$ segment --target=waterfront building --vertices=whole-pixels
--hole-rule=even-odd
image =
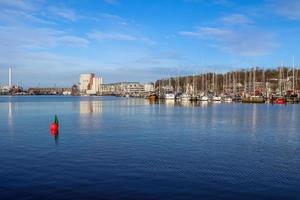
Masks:
[[[81,94],[86,95],[94,95],[101,94],[102,77],[96,77],[96,75],[92,73],[88,74],[82,74],[80,75],[79,90]]]
[[[50,88],[29,88],[28,90],[28,94],[33,95],[56,95],[71,94],[71,88],[58,88],[54,87],[56,88],[48,87]]]
[[[152,83],[146,83],[148,84],[144,84],[144,91],[147,92],[154,92],[154,84]]]
[[[135,96],[142,96],[150,90],[152,90],[150,85],[145,86],[145,84],[142,84],[138,82],[118,82],[116,83],[106,84],[102,84],[102,94],[105,95],[115,95],[122,96],[126,95]],[[152,85],[153,91],[154,89],[154,85]],[[146,87],[147,91],[145,89]]]

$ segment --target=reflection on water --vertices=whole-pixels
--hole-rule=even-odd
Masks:
[[[81,134],[87,134],[89,133],[88,129],[99,129],[99,120],[101,120],[97,117],[102,113],[102,101],[100,100],[97,101],[93,100],[85,100],[79,102],[79,111],[80,115],[79,119],[79,123],[82,130],[80,133]]]
[[[12,102],[8,102],[8,123],[11,128],[13,124],[13,115],[12,108],[13,110],[12,106]]]
[[[175,104],[175,100],[166,99],[165,102],[166,106],[174,106]]]
[[[51,134],[54,139],[56,145],[58,145],[59,141],[59,132],[55,133],[51,132]]]
[[[80,101],[80,107],[79,105],[80,109],[79,107],[80,111],[80,114],[98,114],[102,112],[102,101]]]
[[[191,101],[173,100],[168,99],[166,100],[148,100],[147,102],[152,105],[156,104],[160,104],[172,107],[176,106],[187,107],[206,107],[210,105],[219,104],[221,104],[221,102],[217,102],[201,101]]]
[[[253,104],[252,115],[252,127],[253,133],[256,129],[257,117],[257,105],[255,104]]]

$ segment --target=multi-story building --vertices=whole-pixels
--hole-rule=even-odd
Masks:
[[[117,83],[107,84],[103,84],[102,87],[102,94],[107,95],[127,95],[125,94],[134,95],[141,95],[145,93],[145,92],[149,92],[153,90],[153,86],[152,84],[152,88],[148,83],[147,86],[138,82],[119,82]]]
[[[152,83],[147,83],[149,84],[144,84],[144,91],[147,92],[154,92],[154,84]]]
[[[96,75],[92,73],[90,74],[82,74],[80,75],[79,90],[81,94],[93,95],[100,94],[101,94],[102,77],[96,77]]]

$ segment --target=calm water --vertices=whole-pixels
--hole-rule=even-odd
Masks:
[[[300,199],[300,105],[275,105],[227,104],[175,105],[171,103],[163,104],[149,104],[145,99],[133,99],[106,97],[0,97],[0,199],[153,199]],[[49,131],[49,126],[53,119],[56,112],[60,121],[60,132],[58,138],[54,138]]]

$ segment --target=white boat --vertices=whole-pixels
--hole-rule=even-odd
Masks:
[[[175,94],[172,92],[168,92],[168,90],[165,94],[165,99],[168,100],[175,100]]]
[[[229,97],[225,97],[221,100],[224,102],[228,102],[228,103],[232,102],[232,98],[228,96]]]
[[[221,97],[219,96],[213,96],[212,99],[212,101],[221,101]]]
[[[184,93],[180,96],[180,100],[183,101],[189,101],[191,97],[189,94],[185,93]]]
[[[202,96],[200,99],[200,101],[208,101],[209,99],[209,97],[207,96]]]

